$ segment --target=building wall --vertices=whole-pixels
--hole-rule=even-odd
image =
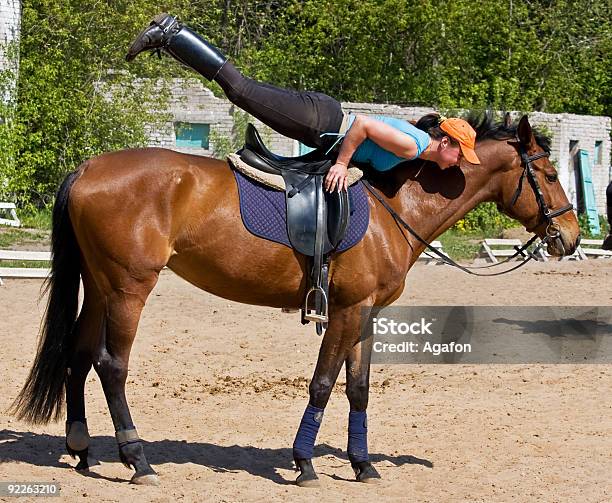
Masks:
[[[576,204],[576,192],[575,171],[570,153],[570,142],[577,141],[575,148],[587,150],[592,164],[592,173],[598,210],[602,215],[606,210],[605,190],[612,177],[610,167],[610,133],[612,126],[611,119],[607,117],[566,114],[550,114],[534,112],[529,115],[532,125],[543,127],[552,136],[551,159],[556,164],[561,182],[571,202]],[[211,130],[222,136],[231,136],[233,125],[233,112],[237,109],[228,100],[216,98],[200,81],[177,81],[173,91],[173,99],[169,108],[175,121],[210,124]],[[409,120],[417,119],[423,115],[436,110],[426,107],[401,107],[396,105],[353,103],[343,103],[344,110],[371,115],[381,114]],[[272,151],[285,156],[297,155],[299,148],[298,143],[266,128],[258,120],[252,120],[259,129],[264,131],[264,137]],[[203,155],[213,155],[212,150],[176,148],[173,123],[169,122],[164,130],[151,132],[151,144]],[[595,141],[602,141],[602,158],[599,164],[595,158]],[[515,118],[519,118],[519,113],[513,113]]]
[[[227,138],[232,136],[234,125],[234,112],[241,112],[229,100],[216,98],[210,90],[205,87],[198,81],[187,83],[177,80],[172,89],[172,98],[169,109],[174,119],[167,123],[161,130],[151,131],[150,138],[150,145],[170,148],[174,150],[203,155],[214,155],[214,145],[211,141],[209,150],[201,149],[176,147],[176,141],[174,123],[181,122],[210,124],[211,136],[216,135]],[[262,135],[271,150],[282,155],[294,155],[298,148],[297,142],[272,131],[257,120],[251,117],[250,121],[254,123]]]
[[[18,0],[0,0],[0,71],[10,68],[12,64],[7,58],[6,52],[4,48],[6,44],[19,39],[21,12],[21,2]]]
[[[610,153],[611,149],[610,139],[611,121],[609,117],[568,114],[550,114],[539,112],[529,114],[531,124],[539,126],[552,136],[551,153],[551,160],[554,161],[559,173],[560,180],[571,202],[577,204],[578,167],[574,156],[579,148],[588,152],[591,164],[592,176],[598,210],[603,215],[606,211],[606,188],[612,178]],[[601,159],[597,160],[595,149],[596,142],[601,142]]]

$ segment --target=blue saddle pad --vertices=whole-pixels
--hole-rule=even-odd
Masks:
[[[262,184],[245,176],[240,171],[233,170],[236,179],[239,193],[241,218],[246,228],[253,234],[259,237],[291,247],[287,231],[285,193]],[[342,252],[357,244],[364,236],[369,224],[369,208],[368,201],[362,182],[358,182],[349,187],[350,211],[349,225],[345,236],[334,252]]]

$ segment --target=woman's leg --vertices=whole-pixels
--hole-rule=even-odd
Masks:
[[[243,76],[230,62],[226,62],[215,78],[224,91],[229,100],[237,106],[246,111],[276,131],[286,136],[297,140],[311,147],[321,147],[332,143],[337,139],[332,136],[319,137],[324,132],[338,133],[343,117],[340,103],[334,99],[322,93],[295,91],[261,83]]]
[[[329,136],[320,138],[324,132],[337,133],[343,118],[340,102],[322,93],[294,91],[262,83],[246,78],[214,47],[192,30],[178,22],[175,18],[166,14],[161,14],[154,19],[149,27],[145,28],[134,41],[128,50],[127,59],[132,60],[142,51],[150,49],[162,49],[177,60],[197,71],[206,78],[218,82],[231,102],[260,120],[276,131],[312,147],[326,146],[334,142],[335,138]]]

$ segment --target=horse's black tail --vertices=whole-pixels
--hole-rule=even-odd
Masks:
[[[44,290],[49,296],[36,356],[34,363],[24,387],[12,405],[11,410],[18,418],[34,423],[43,424],[59,419],[64,399],[65,378],[67,369],[71,339],[78,311],[78,296],[80,281],[80,257],[79,250],[68,212],[68,204],[71,188],[77,176],[76,171],[67,175],[59,189],[53,209],[52,222],[52,259],[51,272],[45,283]]]

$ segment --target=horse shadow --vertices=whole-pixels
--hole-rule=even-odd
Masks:
[[[253,476],[267,479],[280,485],[293,484],[293,480],[287,480],[276,471],[280,469],[293,470],[292,448],[262,448],[246,445],[221,446],[204,442],[192,442],[165,439],[156,441],[142,441],[148,461],[155,467],[168,463],[179,464],[191,463],[201,465],[219,473],[232,472],[246,472]],[[0,433],[0,463],[19,462],[39,466],[48,466],[60,468],[73,468],[72,464],[59,460],[65,453],[65,437],[61,436],[3,429]],[[90,455],[101,462],[120,462],[115,438],[110,436],[92,436]],[[382,454],[370,454],[370,460],[374,463],[386,461],[397,467],[407,464],[413,464],[433,468],[433,462],[410,455],[389,456]],[[342,450],[326,444],[318,444],[315,448],[315,457],[334,456],[348,464],[348,458]],[[127,482],[127,480],[106,477],[93,471],[77,472],[93,478],[101,478],[114,482]],[[321,471],[320,475],[325,475],[337,480],[351,480]]]

